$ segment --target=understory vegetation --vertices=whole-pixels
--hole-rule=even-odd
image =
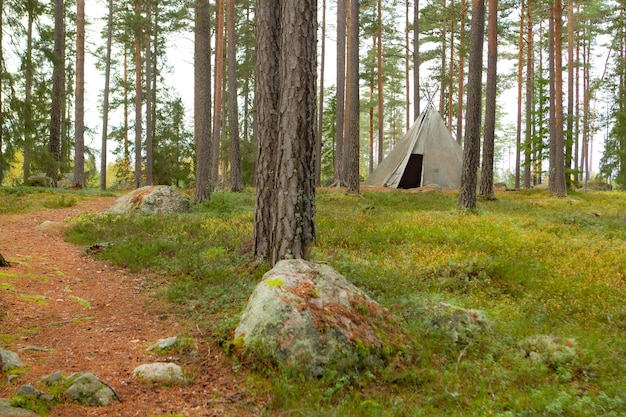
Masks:
[[[410,365],[311,380],[269,369],[251,368],[232,355],[232,367],[247,374],[247,393],[265,404],[266,415],[383,416],[622,416],[626,414],[626,240],[626,194],[614,192],[571,192],[568,198],[556,199],[539,190],[499,193],[496,201],[480,202],[477,215],[456,212],[457,194],[447,193],[371,192],[351,196],[338,191],[318,190],[317,197],[318,238],[311,260],[328,263],[393,313],[410,339]],[[254,191],[239,193],[216,192],[208,202],[194,206],[189,214],[154,217],[99,215],[82,216],[68,231],[67,239],[82,246],[101,245],[105,248],[95,256],[155,278],[155,292],[171,301],[230,352],[233,331],[249,295],[269,265],[251,259]],[[471,309],[484,325],[459,327],[432,312],[442,305]],[[20,193],[0,189],[0,214],[23,206],[8,202]],[[64,203],[83,196],[72,195],[62,199]],[[45,196],[50,201],[61,201],[60,196]]]

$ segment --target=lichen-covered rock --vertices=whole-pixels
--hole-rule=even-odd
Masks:
[[[467,309],[441,302],[434,305],[429,308],[430,324],[434,329],[441,331],[447,335],[453,343],[457,343],[466,344],[476,334],[481,332],[489,327],[489,322],[482,312],[472,309]]]
[[[148,186],[137,189],[119,198],[113,206],[106,210],[106,212],[116,214],[138,213],[147,214],[167,214],[188,212],[190,208],[190,202],[189,198],[179,193],[171,187],[162,185],[160,186]]]
[[[24,366],[16,353],[14,352],[3,349],[0,348],[0,364],[2,368],[2,371],[6,372],[13,369],[21,368]]]
[[[141,365],[134,369],[133,375],[138,378],[145,381],[166,384],[178,383],[183,384],[188,382],[188,378],[184,374],[182,368],[178,365],[172,363],[162,362],[146,364]]]
[[[107,406],[111,404],[113,400],[121,400],[116,392],[107,384],[101,381],[93,373],[80,373],[71,376],[63,383],[70,386],[64,392],[64,396],[71,400],[87,406]]]
[[[311,263],[303,260],[285,260],[276,264],[274,268],[265,274],[251,296],[235,333],[234,345],[247,353],[272,362],[282,368],[293,369],[310,376],[321,376],[330,371],[346,372],[384,365],[392,354],[402,348],[406,340],[398,325],[387,310],[383,308],[331,267],[327,265]]]

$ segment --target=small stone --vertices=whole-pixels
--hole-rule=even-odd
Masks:
[[[3,349],[0,348],[0,362],[2,366],[2,371],[6,372],[7,371],[18,368],[22,368],[24,366],[16,353],[14,352]]]
[[[63,379],[63,374],[62,376],[61,372],[58,371],[42,379],[41,382],[46,384],[46,385],[50,386]]]
[[[38,398],[41,394],[41,392],[39,391],[31,385],[27,384],[20,387],[17,392],[17,395],[21,396]]]
[[[136,377],[145,381],[161,383],[184,383],[188,382],[188,378],[184,374],[182,368],[178,365],[172,363],[168,363],[158,362],[160,363],[143,364],[134,369],[133,374]]]
[[[162,350],[164,351],[169,350],[175,347],[178,342],[179,338],[175,336],[173,337],[169,337],[164,339],[160,339],[155,343],[146,349],[149,351],[158,350]]]

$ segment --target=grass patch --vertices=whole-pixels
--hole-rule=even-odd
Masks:
[[[410,339],[410,349],[417,354],[409,366],[385,369],[379,373],[329,377],[313,381],[268,370],[249,372],[248,391],[259,399],[269,398],[264,412],[348,416],[470,416],[483,415],[506,416],[620,416],[626,414],[626,346],[623,342],[626,320],[626,193],[571,193],[568,198],[556,199],[541,191],[497,194],[498,200],[480,203],[476,216],[456,212],[457,195],[444,193],[365,192],[358,196],[320,190],[317,195],[318,240],[312,252],[313,260],[327,262],[395,314]],[[250,254],[255,193],[249,190],[241,194],[215,193],[211,201],[193,207],[191,214],[157,216],[83,216],[67,233],[68,240],[84,246],[107,242],[97,256],[133,270],[166,276],[168,284],[158,290],[229,350],[232,334],[247,299],[268,265],[254,261]],[[483,324],[441,325],[450,316],[458,316],[458,311],[471,311]]]

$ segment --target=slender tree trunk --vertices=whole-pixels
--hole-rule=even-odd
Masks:
[[[34,15],[34,1],[30,0],[28,8],[27,37],[26,51],[24,60],[25,62],[24,79],[25,85],[25,101],[24,105],[25,109],[24,120],[25,125],[23,159],[23,182],[27,183],[30,173],[30,168],[32,156],[34,126],[33,125],[33,101],[32,97],[33,93],[33,80],[34,76],[33,59],[33,37]]]
[[[524,12],[525,2],[522,0],[521,4],[520,21],[520,28],[518,46],[518,61],[517,84],[518,88],[517,105],[517,117],[516,140],[515,178],[515,183],[514,188],[519,190],[521,179],[521,136],[522,114],[522,102],[523,80],[524,44]],[[525,160],[525,166],[530,164],[530,160]]]
[[[326,4],[326,0],[323,0],[322,5],[321,43],[320,62],[319,110],[318,111],[317,139],[316,154],[316,169],[315,186],[321,186],[321,168],[323,137],[323,133],[324,100],[325,96],[324,87],[325,87],[324,80],[325,65],[326,45],[326,13],[327,9]]]
[[[240,193],[243,189],[243,182],[241,168],[241,161],[238,112],[237,81],[237,47],[236,36],[235,13],[235,0],[228,0],[228,6],[227,27],[228,35],[228,66],[229,120],[230,162],[230,169],[231,191]]]
[[[75,117],[75,143],[74,186],[80,188],[85,188],[84,157],[84,108],[85,58],[84,54],[85,48],[85,0],[77,0],[77,14],[76,19],[77,23],[76,42],[76,58]]]
[[[413,91],[414,99],[414,120],[417,120],[421,112],[420,99],[421,95],[420,88],[420,38],[419,11],[419,0],[414,0],[414,21],[413,44],[414,51],[413,56],[413,65],[414,87]]]
[[[576,53],[575,82],[575,111],[574,115],[575,121],[575,137],[574,154],[575,180],[577,183],[581,181],[582,177],[579,162],[580,164],[580,91],[580,40],[576,44]],[[577,15],[580,15],[580,3],[577,7]]]
[[[195,62],[194,69],[194,138],[196,149],[196,160],[195,174],[196,180],[195,201],[201,203],[210,199],[211,191],[210,181],[211,169],[211,79],[210,28],[210,0],[197,0],[195,5],[194,58]]]
[[[215,79],[214,88],[215,89],[214,98],[213,130],[212,139],[212,153],[211,151],[212,162],[211,166],[212,170],[211,174],[212,190],[219,188],[219,169],[221,141],[221,127],[222,129],[221,119],[223,108],[223,81],[224,59],[224,0],[217,0],[216,31]]]
[[[465,23],[467,8],[466,0],[462,0],[461,3],[460,29],[459,42],[459,60],[458,83],[457,121],[456,138],[458,143],[461,143],[463,129],[463,109],[465,62]]]
[[[563,87],[562,42],[562,0],[555,0],[555,20],[554,24],[555,34],[555,123],[556,132],[555,145],[556,150],[555,155],[555,189],[557,197],[566,197],[567,191],[565,177],[565,162],[564,147],[565,149],[563,126],[564,128],[563,117]]]
[[[374,152],[374,104],[370,100],[370,104],[368,112],[369,124],[368,134],[369,136],[369,146],[368,153],[369,157],[368,166],[368,171],[370,175],[374,170],[374,161],[375,157]],[[370,85],[370,98],[373,99],[375,90],[373,79]],[[376,38],[374,38],[374,49],[376,46]]]
[[[533,39],[532,1],[529,1],[527,9],[527,39],[526,68],[526,88],[525,117],[525,128],[524,151],[525,158],[524,167],[524,188],[530,189],[532,180],[531,168],[533,163],[531,153],[532,148],[533,124],[533,116],[532,112],[534,105],[534,64]]]
[[[349,42],[348,71],[349,77],[348,92],[349,110],[348,133],[345,139],[348,143],[346,160],[348,164],[344,167],[346,171],[347,191],[351,193],[360,193],[359,151],[360,147],[360,110],[359,87],[359,0],[350,0],[350,22],[348,42]]]
[[[383,79],[382,56],[382,0],[378,0],[377,5],[377,17],[378,21],[377,34],[377,91],[378,109],[377,107],[378,115],[378,149],[377,162],[380,164],[384,157],[384,104]]]
[[[141,27],[137,21],[135,29],[135,116],[135,154],[134,177],[134,186],[136,189],[142,187],[142,91],[142,74],[141,67],[142,63],[141,56]],[[138,21],[140,16],[140,2],[135,0],[135,13]]]
[[[130,181],[130,168],[131,164],[130,147],[130,109],[129,90],[130,86],[129,71],[129,65],[128,60],[131,51],[125,48],[124,53],[123,65],[124,67],[123,73],[124,83],[123,91],[124,97],[124,128],[123,151],[124,179]]]
[[[498,0],[489,0],[488,35],[488,65],[487,74],[486,97],[484,136],[482,166],[480,189],[480,194],[483,198],[494,199],[493,178],[494,155],[495,141],[496,110],[497,88],[497,61],[498,57],[497,46],[498,18],[497,20],[498,6]]]
[[[448,80],[447,84],[448,89],[447,94],[447,113],[448,117],[447,124],[449,130],[452,131],[453,111],[453,99],[454,93],[452,85],[455,69],[454,65],[455,53],[455,48],[454,44],[455,40],[455,19],[451,18],[450,21],[450,32],[449,30],[450,38],[450,57],[448,69]],[[451,2],[450,7],[453,7],[453,2]],[[459,100],[463,99],[460,96]]]
[[[151,37],[152,26],[151,7],[148,0],[146,3],[147,10],[146,14],[145,47],[145,62],[146,74],[145,78],[146,92],[146,161],[145,165],[146,185],[153,185],[153,136],[154,129],[152,116],[153,116],[152,68]]]
[[[556,105],[555,101],[556,95],[556,85],[555,38],[555,7],[551,3],[548,8],[548,16],[549,30],[548,34],[549,44],[548,52],[549,68],[549,98],[550,103],[549,108],[549,174],[548,192],[552,193],[556,193],[556,177],[557,173],[556,168],[557,139],[556,118]]]
[[[62,130],[62,122],[64,95],[64,84],[65,80],[64,67],[65,32],[64,17],[64,4],[63,0],[55,0],[54,46],[53,59],[52,101],[50,117],[50,133],[48,147],[48,158],[46,170],[47,176],[51,177],[54,185],[56,187],[59,172],[60,150]]]
[[[440,82],[439,112],[445,120],[446,113],[445,108],[446,86],[446,72],[447,50],[447,20],[445,16],[441,23],[441,55],[440,59],[441,63]],[[443,4],[442,6],[443,10],[447,10],[447,5],[446,0],[443,0]]]
[[[4,125],[4,116],[3,101],[2,90],[4,86],[3,77],[0,77],[0,187],[2,187],[4,177],[5,165],[4,161],[3,144],[3,132],[1,127],[5,126]],[[4,60],[3,35],[2,33],[4,29],[3,21],[4,17],[3,14],[4,4],[3,0],[0,0],[0,68],[5,68]]]
[[[107,142],[108,130],[109,108],[110,83],[111,73],[112,38],[113,28],[113,0],[108,0],[108,7],[107,39],[106,50],[105,75],[105,83],[103,95],[103,123],[101,145],[100,184],[100,190],[106,190],[107,178]]]
[[[477,171],[479,166],[480,152],[480,141],[482,94],[482,61],[484,36],[485,12],[484,0],[473,0],[470,39],[469,70],[467,92],[466,121],[462,172],[458,208],[466,210],[476,210],[476,203]]]
[[[408,131],[411,125],[410,92],[410,56],[409,25],[410,21],[409,16],[409,0],[405,0],[405,95],[406,117],[406,130]]]
[[[317,0],[283,0],[281,10],[281,34],[279,75],[281,84],[278,139],[279,147],[277,163],[277,185],[275,237],[275,244],[272,250],[271,265],[285,258],[308,258],[310,248],[316,237],[315,222],[315,194],[314,179],[315,165],[314,156],[315,142],[316,66]]]
[[[566,167],[566,184],[569,189],[572,185],[572,169],[574,134],[574,68],[575,64],[574,59],[574,28],[575,24],[574,19],[574,0],[569,0],[568,3],[568,64],[568,72],[567,121],[567,136],[565,161]]]
[[[276,176],[278,144],[278,120],[280,90],[279,81],[279,61],[281,57],[280,53],[279,40],[281,36],[280,25],[280,0],[257,0],[256,17],[256,58],[255,67],[256,71],[255,94],[255,133],[257,146],[256,185],[256,196],[254,230],[254,254],[256,258],[270,259],[275,233],[273,228],[275,212],[274,205],[278,194],[276,187]]]
[[[336,129],[335,152],[335,180],[340,186],[344,178],[343,171],[344,126],[345,116],[345,98],[346,76],[346,29],[347,15],[346,4],[348,0],[337,0],[337,56],[336,63],[337,67],[336,88]]]

